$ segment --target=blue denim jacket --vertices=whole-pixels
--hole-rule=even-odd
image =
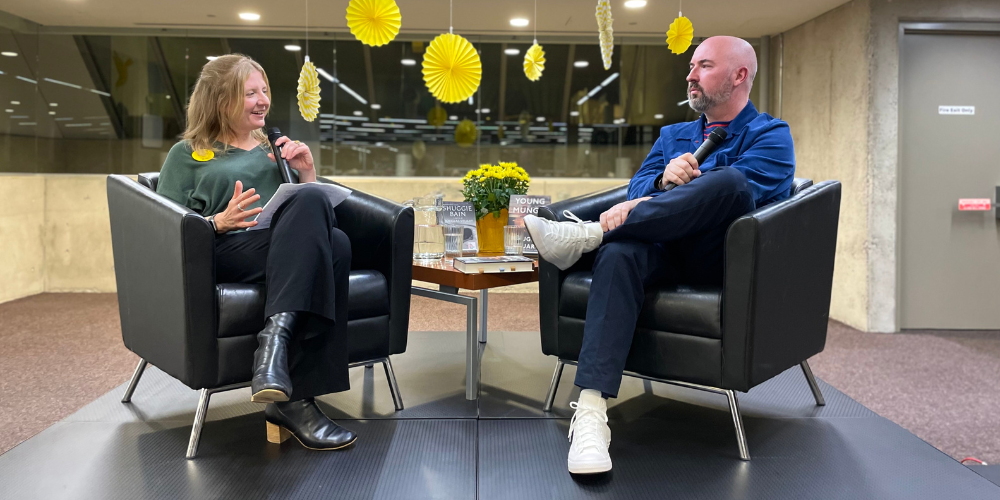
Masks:
[[[727,127],[728,137],[698,168],[703,172],[717,166],[730,166],[742,172],[746,177],[753,191],[756,206],[760,207],[787,198],[794,175],[795,165],[793,143],[788,124],[765,113],[759,113],[751,101]],[[663,127],[649,154],[629,184],[628,199],[659,195],[664,192],[654,186],[654,179],[663,172],[666,163],[684,153],[693,152],[699,147],[704,139],[705,115],[696,121],[673,124]]]

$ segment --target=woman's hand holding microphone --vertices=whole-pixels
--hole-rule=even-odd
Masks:
[[[246,219],[253,217],[262,212],[264,208],[260,207],[250,209],[246,208],[260,199],[260,195],[254,194],[256,189],[252,188],[244,192],[242,182],[236,181],[234,193],[226,209],[222,212],[212,216],[217,234],[223,234],[233,230],[249,228],[257,225],[257,221],[247,221]]]

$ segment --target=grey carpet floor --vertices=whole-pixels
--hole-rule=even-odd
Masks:
[[[900,334],[868,334],[831,320],[826,350],[810,361],[816,375],[879,414],[895,422],[956,459],[973,456],[988,462],[1000,462],[1000,332],[908,332]],[[0,411],[0,454],[67,416],[128,379],[138,359],[122,346],[115,294],[44,294],[0,304]],[[489,324],[490,330],[529,331],[538,329],[537,294],[491,294]],[[413,297],[410,331],[464,330],[461,306]]]

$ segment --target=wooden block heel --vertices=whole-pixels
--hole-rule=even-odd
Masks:
[[[280,426],[266,421],[266,433],[268,442],[278,444],[282,443],[290,438],[293,435],[287,430]]]

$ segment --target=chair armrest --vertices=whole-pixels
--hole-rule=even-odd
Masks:
[[[827,181],[805,189],[791,198],[764,207],[739,218],[730,225],[725,240],[725,270],[722,311],[723,331],[723,382],[727,388],[746,391],[823,350],[827,333],[842,185],[836,181]]]
[[[106,181],[115,271],[123,340],[127,348],[190,387],[198,389],[212,386],[216,381],[217,348],[215,330],[217,322],[217,308],[215,296],[215,234],[209,222],[196,213],[160,195],[125,176],[111,174]]]
[[[352,252],[352,269],[379,271],[384,275],[389,286],[390,316],[390,354],[405,353],[407,339],[412,279],[412,261],[414,222],[413,209],[391,201],[352,189],[352,194],[335,208],[339,228],[347,234],[351,242]],[[342,185],[320,176],[318,182]]]
[[[562,271],[555,266],[541,259],[539,261],[539,297],[540,329],[543,353],[547,355],[558,355],[558,310],[560,299],[561,284],[569,273],[580,270],[591,270],[595,253],[591,252],[585,255],[569,269]],[[539,208],[538,217],[559,221],[568,220],[561,214],[567,209],[582,220],[598,221],[601,213],[626,200],[628,186],[624,185],[561,201]]]

